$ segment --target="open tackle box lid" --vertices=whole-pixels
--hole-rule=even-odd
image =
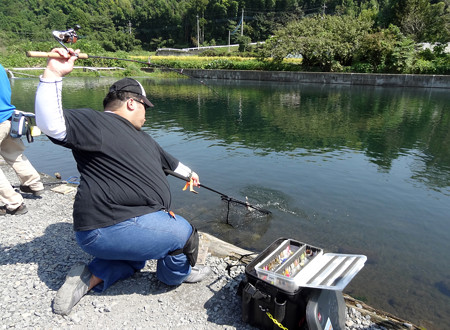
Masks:
[[[322,249],[291,239],[280,238],[273,243],[267,248],[247,266],[250,269],[254,268],[258,278],[289,292],[295,291],[302,287],[318,288],[322,289],[342,291],[353,278],[363,267],[368,257],[362,255],[327,253],[324,254]]]
[[[305,287],[319,288],[331,290],[337,290],[342,291],[353,278],[363,267],[368,257],[361,255],[327,253],[326,253],[319,257],[313,267],[313,262],[301,272],[300,276],[297,276],[295,281],[298,286]]]

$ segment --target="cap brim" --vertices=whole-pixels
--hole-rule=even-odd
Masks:
[[[141,95],[142,101],[149,107],[154,107],[154,106],[145,96]]]

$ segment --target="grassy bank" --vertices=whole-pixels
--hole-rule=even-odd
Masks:
[[[271,61],[261,60],[255,57],[229,56],[157,56],[153,53],[149,52],[118,52],[112,53],[108,52],[104,52],[100,54],[85,52],[92,56],[98,56],[114,58],[117,59],[103,59],[95,58],[81,59],[76,62],[77,66],[100,68],[120,68],[116,70],[103,70],[75,69],[72,75],[81,76],[111,76],[160,75],[168,76],[167,72],[163,74],[157,70],[153,73],[142,73],[141,68],[145,67],[183,69],[217,69],[240,70],[288,71],[301,71],[301,59],[287,59],[280,63],[275,63]],[[26,56],[27,47],[23,46],[13,50],[9,50],[0,54],[0,62],[4,67],[13,71],[14,68],[32,68],[45,67],[47,58],[32,58]],[[19,76],[34,76],[40,74],[34,70],[13,72]],[[43,49],[32,49],[36,51],[48,51]],[[130,60],[140,61],[145,63],[130,62]]]
[[[141,68],[145,67],[183,69],[241,70],[276,71],[287,71],[322,72],[318,67],[304,67],[300,58],[291,58],[280,61],[274,61],[270,59],[262,59],[252,56],[244,57],[242,53],[236,52],[217,54],[210,56],[156,56],[154,52],[107,52],[100,50],[82,50],[90,56],[108,57],[111,59],[96,58],[81,59],[77,61],[76,66],[100,68],[121,68],[113,71],[104,70],[100,71],[88,70],[75,70],[72,75],[81,76],[113,76],[160,75],[167,76],[167,74],[156,71],[152,73],[142,73]],[[51,47],[27,47],[23,45],[19,47],[0,53],[0,63],[6,68],[28,68],[45,67],[47,59],[43,58],[31,58],[26,56],[26,50],[47,51]],[[383,73],[373,69],[368,65],[357,64],[350,67],[339,67],[331,72],[356,73]],[[410,74],[446,74],[447,70],[437,70],[431,66],[414,72],[403,72]],[[446,60],[450,59],[450,54],[441,59],[440,66],[444,65]],[[21,72],[25,75],[36,75],[36,72]],[[144,63],[131,62],[129,61],[137,61]]]

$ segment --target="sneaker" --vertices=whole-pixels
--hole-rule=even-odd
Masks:
[[[25,204],[23,202],[20,206],[13,210],[10,210],[5,207],[7,206],[1,206],[0,209],[0,216],[3,216],[7,214],[13,215],[17,215],[24,214],[28,212],[28,210]]]
[[[34,190],[28,186],[24,185],[20,185],[19,187],[20,191],[24,192],[25,193],[30,193],[37,197],[41,195],[44,190],[45,189],[38,190]]]
[[[73,266],[67,275],[65,282],[62,286],[58,291],[54,300],[53,305],[53,311],[57,314],[64,315],[68,315],[71,311],[74,306],[79,302],[84,295],[88,292],[90,280],[92,274],[89,270],[87,266],[83,264],[78,264]]]
[[[191,272],[188,276],[184,281],[184,282],[189,283],[194,283],[202,281],[205,278],[211,273],[211,269],[207,266],[198,265],[193,267],[192,266]]]

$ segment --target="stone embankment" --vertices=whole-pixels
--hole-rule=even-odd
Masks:
[[[430,88],[450,89],[450,75],[425,75],[403,74],[372,74],[358,73],[300,72],[278,71],[235,70],[217,70],[195,69],[182,69],[183,74],[198,79],[214,79],[238,81],[240,80],[263,81],[314,84],[328,84],[354,86],[361,85],[366,86],[389,87]],[[154,71],[154,68],[144,68],[141,70],[150,72]]]
[[[248,252],[202,232],[202,253],[199,258],[213,269],[213,274],[202,282],[194,284],[183,284],[177,287],[169,287],[158,281],[155,275],[156,261],[149,261],[144,269],[128,279],[121,281],[102,294],[89,293],[74,308],[69,316],[56,315],[52,311],[52,302],[56,292],[62,284],[70,267],[78,262],[87,263],[91,258],[76,245],[72,229],[72,205],[76,189],[67,184],[55,184],[56,179],[43,174],[43,181],[47,183],[45,192],[39,197],[23,194],[29,212],[23,215],[7,215],[0,218],[0,329],[18,328],[49,329],[96,329],[100,326],[105,329],[254,329],[241,320],[240,298],[236,293],[240,282],[245,276],[245,264],[237,257]],[[417,329],[412,324],[371,308],[347,296],[346,329]],[[11,168],[4,164],[0,166],[13,185],[19,185],[18,180]],[[58,187],[59,193],[52,190]]]

